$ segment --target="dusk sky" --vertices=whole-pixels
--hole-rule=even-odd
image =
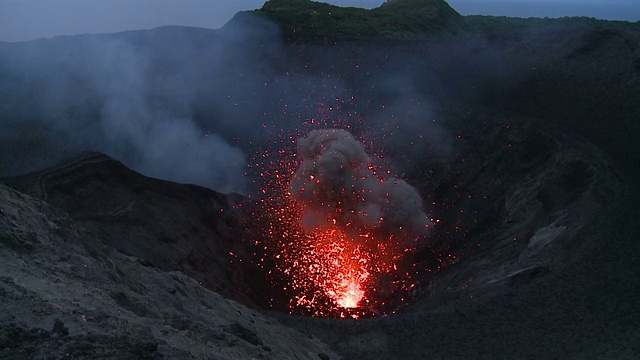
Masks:
[[[182,25],[209,28],[220,28],[238,11],[260,8],[265,0],[0,0],[0,41],[21,41],[44,37],[85,33],[103,33],[152,28],[165,25]],[[463,15],[474,14],[527,17],[547,17],[584,16],[615,20],[640,21],[640,1],[636,0],[449,0],[449,4]],[[330,0],[325,2],[337,5],[373,8],[382,4],[385,0]]]

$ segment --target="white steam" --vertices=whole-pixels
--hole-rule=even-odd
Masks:
[[[452,138],[442,126],[442,117],[431,99],[442,91],[444,84],[456,90],[464,88],[458,79],[461,69],[451,70],[437,60],[451,51],[429,51],[426,60],[407,62],[401,53],[393,56],[378,47],[360,47],[358,57],[346,45],[331,53],[322,47],[308,47],[300,54],[298,47],[284,44],[280,27],[261,16],[238,16],[220,31],[175,27],[107,35],[88,35],[0,45],[0,112],[0,177],[16,176],[54,165],[72,153],[85,150],[103,152],[147,175],[180,182],[198,184],[223,192],[250,192],[252,186],[245,175],[247,155],[265,148],[273,149],[273,139],[285,134],[307,131],[321,124],[352,128],[370,138],[375,138],[379,154],[393,163],[393,172],[412,176],[422,168],[449,155],[452,149]],[[359,160],[366,179],[358,185],[371,191],[364,202],[351,204],[361,222],[380,227],[379,218],[383,216],[387,229],[408,203],[389,205],[396,200],[381,195],[390,187],[392,193],[408,187],[402,180],[386,179],[384,186],[367,169],[367,155],[361,152]],[[455,74],[455,78],[438,81],[440,74]],[[324,220],[324,216],[308,216],[307,223],[315,223],[314,217]],[[311,125],[302,122],[311,118]]]
[[[94,54],[93,66],[87,75],[98,88],[98,92],[103,100],[99,123],[100,139],[105,143],[97,149],[123,161],[127,165],[144,174],[172,181],[195,184],[211,188],[224,193],[241,192],[244,188],[243,176],[246,166],[246,161],[243,153],[239,148],[233,147],[216,134],[208,134],[191,119],[153,105],[148,98],[152,91],[149,80],[146,75],[149,66],[145,55],[137,54],[132,47],[122,41],[112,41],[100,44]],[[64,131],[77,130],[65,128]],[[175,92],[183,90],[175,88]]]
[[[27,152],[20,150],[21,161],[12,161],[11,155],[0,154],[0,176],[9,176],[21,174],[60,162],[59,152],[95,151],[102,152],[121,161],[133,169],[146,175],[172,181],[199,185],[223,192],[246,192],[246,159],[242,150],[229,144],[215,127],[198,122],[191,109],[196,98],[197,82],[187,75],[193,73],[208,79],[216,78],[202,71],[208,67],[192,65],[187,59],[192,53],[182,49],[176,49],[175,62],[180,65],[160,67],[159,63],[170,63],[165,57],[159,55],[164,48],[151,50],[115,36],[96,36],[76,37],[67,44],[64,39],[20,44],[15,55],[0,57],[0,69],[13,74],[19,81],[28,85],[10,92],[11,88],[3,84],[0,88],[6,94],[14,94],[12,99],[0,105],[0,115],[3,119],[4,134],[0,134],[1,150],[15,151],[15,144],[26,143],[25,149],[47,146],[46,150]],[[33,133],[42,134],[35,140],[22,140],[25,134],[33,137]],[[209,67],[218,69],[219,63],[209,61]],[[23,104],[15,109],[5,104]],[[31,167],[34,158],[39,161]],[[53,161],[41,160],[50,157]]]
[[[303,226],[309,231],[326,226],[334,222],[344,228],[348,228],[354,231],[375,231],[409,240],[426,234],[432,225],[423,209],[422,200],[416,189],[403,180],[394,177],[380,178],[374,174],[369,156],[365,152],[364,146],[347,131],[338,129],[312,130],[307,137],[298,140],[298,154],[302,162],[292,178],[289,187],[292,197],[304,206]]]

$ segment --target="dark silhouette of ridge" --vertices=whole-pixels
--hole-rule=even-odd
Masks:
[[[180,184],[148,177],[131,170],[120,162],[103,154],[92,152],[85,152],[69,158],[55,166],[41,171],[1,180],[6,184],[24,193],[40,199],[69,213],[75,221],[95,231],[104,243],[127,255],[138,257],[141,263],[168,271],[182,271],[218,293],[251,306],[256,305],[247,295],[242,285],[247,279],[242,279],[244,272],[242,263],[228,264],[229,252],[244,256],[246,249],[241,241],[246,215],[236,205],[245,201],[241,196],[234,194],[225,195],[196,185]]]
[[[461,32],[463,28],[462,16],[442,0],[401,0],[387,1],[379,7],[370,10],[352,7],[342,7],[320,2],[305,0],[269,0],[259,10],[238,13],[230,23],[237,21],[245,21],[251,15],[263,15],[279,24],[288,39],[321,39],[325,38],[358,39],[377,38],[414,39],[455,34]]]

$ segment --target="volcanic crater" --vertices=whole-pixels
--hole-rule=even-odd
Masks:
[[[601,214],[607,213],[620,197],[621,183],[604,155],[590,143],[550,124],[542,127],[539,120],[485,113],[473,114],[459,112],[450,114],[454,130],[463,135],[456,138],[453,155],[445,159],[416,158],[413,170],[404,175],[424,194],[429,216],[434,222],[432,233],[419,239],[419,245],[400,259],[395,276],[403,280],[403,287],[380,283],[366,295],[374,305],[363,305],[364,310],[335,308],[323,316],[384,316],[418,307],[433,307],[466,297],[480,297],[506,287],[519,287],[567,266],[597,228]],[[236,194],[225,195],[197,186],[177,184],[142,176],[117,161],[99,153],[84,153],[48,170],[3,180],[9,185],[24,193],[41,199],[67,212],[77,222],[122,253],[137,257],[142,265],[156,267],[165,271],[182,271],[212,290],[253,308],[311,315],[313,311],[291,307],[291,299],[297,295],[290,288],[291,277],[277,271],[273,256],[277,251],[269,246],[268,227],[259,202]]]
[[[372,12],[305,1],[271,0],[259,11],[239,14],[221,30],[169,27],[116,34],[53,38],[23,43],[0,43],[0,121],[0,306],[0,358],[93,358],[272,358],[463,359],[472,358],[633,358],[640,350],[640,269],[637,215],[640,81],[638,25],[582,18],[526,19],[461,16],[442,1],[396,0]],[[383,247],[372,241],[391,218],[378,215],[382,208],[406,210],[389,199],[358,208],[353,201],[326,205],[316,193],[302,197],[290,181],[302,167],[297,146],[315,131],[337,132],[358,144],[358,157],[364,160],[362,182],[389,182],[419,200],[418,223],[429,227],[400,240],[387,228]],[[307,233],[348,225],[354,217],[308,217],[300,225],[302,205],[362,215],[370,211],[374,237],[363,231],[337,231],[341,255],[351,269],[336,261],[330,269],[360,275],[349,302],[339,296],[340,282],[322,283],[326,273],[311,265],[312,278],[294,255],[319,247]],[[371,256],[351,262],[365,248]],[[312,181],[319,174],[300,171]],[[360,19],[355,25],[340,19]]]

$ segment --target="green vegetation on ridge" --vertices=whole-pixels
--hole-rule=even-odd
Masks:
[[[267,16],[280,24],[288,38],[406,38],[417,38],[443,34],[452,34],[460,31],[463,18],[443,0],[389,0],[377,8],[370,10],[352,7],[341,7],[319,2],[307,0],[270,0],[265,3],[261,9],[255,11]]]
[[[237,13],[233,21],[242,21],[248,14],[260,14],[276,22],[282,29],[286,38],[291,40],[356,39],[399,39],[412,40],[467,33],[477,33],[502,36],[539,29],[575,28],[589,26],[602,26],[624,28],[636,31],[640,30],[640,22],[632,23],[621,21],[608,21],[582,17],[546,18],[526,18],[483,16],[462,16],[443,0],[388,0],[380,6],[371,10],[353,7],[342,7],[310,0],[269,0],[258,10]]]

